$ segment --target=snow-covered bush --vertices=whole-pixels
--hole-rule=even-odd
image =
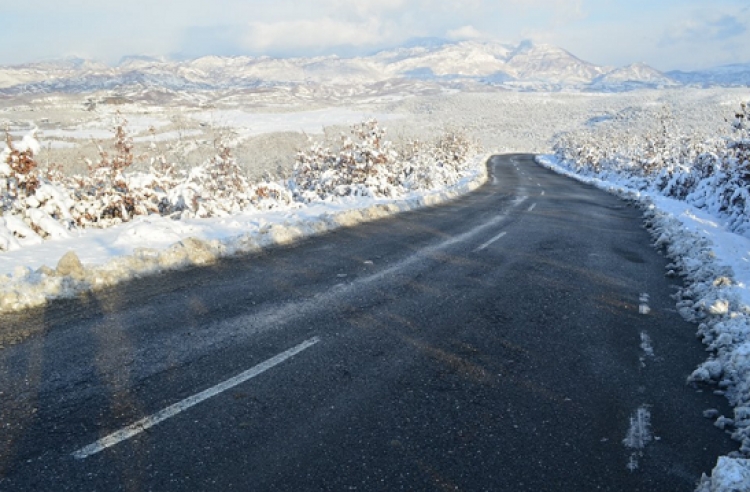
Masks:
[[[630,187],[654,192],[685,201],[727,220],[731,230],[744,235],[750,234],[750,128],[748,108],[744,103],[726,132],[730,135],[720,138],[707,134],[680,131],[680,123],[666,107],[657,115],[652,115],[652,125],[634,125],[628,119],[616,120],[590,129],[562,134],[554,144],[555,155],[562,163],[578,173],[593,175],[609,180],[626,181]],[[641,131],[633,131],[633,126],[639,126]]]
[[[468,157],[481,152],[478,144],[472,141],[461,132],[448,131],[429,144],[413,143],[410,150],[411,156],[405,160],[402,180],[404,188],[409,191],[428,190],[444,186],[453,186],[468,170]]]
[[[276,183],[250,184],[226,144],[217,142],[217,154],[202,165],[192,168],[183,180],[177,183],[167,194],[172,210],[184,212],[187,216],[203,218],[214,216],[224,216],[241,212],[252,208],[259,209],[271,209],[280,204],[289,205],[292,201],[291,194],[282,186]]]
[[[37,166],[34,155],[39,152],[39,146],[34,137],[35,132],[31,132],[18,146],[14,146],[10,135],[6,133],[6,147],[0,154],[0,198],[3,212],[12,211],[23,200],[33,195],[39,185]]]
[[[289,185],[297,200],[304,202],[329,199],[338,196],[398,197],[410,191],[427,190],[454,184],[466,174],[468,158],[479,152],[478,145],[460,133],[449,133],[430,143],[410,142],[398,151],[390,140],[386,140],[386,130],[380,127],[375,119],[352,127],[351,135],[342,134],[336,150],[321,142],[314,142],[309,149],[298,153],[294,173]]]
[[[0,250],[12,250],[21,248],[23,244],[32,244],[41,242],[45,238],[67,237],[72,218],[70,211],[73,202],[65,190],[52,184],[39,171],[35,156],[39,151],[40,146],[32,132],[18,144],[14,144],[8,134],[6,138],[6,147],[0,154]]]
[[[374,120],[353,126],[350,135],[342,135],[336,151],[315,142],[308,151],[298,153],[294,177],[286,183],[267,180],[256,183],[250,182],[232,154],[230,147],[220,138],[214,144],[214,155],[203,163],[185,171],[163,153],[149,159],[148,172],[132,172],[135,163],[143,164],[148,156],[135,156],[126,121],[118,116],[114,128],[114,137],[109,149],[99,142],[99,160],[88,163],[88,176],[66,176],[53,164],[41,173],[34,157],[40,146],[32,133],[16,145],[7,137],[7,147],[0,155],[0,250],[16,249],[27,243],[38,243],[48,237],[66,237],[72,228],[103,228],[132,220],[136,216],[153,214],[175,218],[193,218],[222,217],[247,211],[299,207],[309,202],[345,196],[397,197],[412,191],[425,191],[451,186],[470,173],[470,158],[479,153],[478,145],[459,133],[450,131],[431,143],[409,142],[399,152]]]
[[[298,153],[291,186],[299,199],[306,202],[334,196],[387,196],[393,193],[393,173],[401,164],[398,153],[393,150],[391,141],[385,140],[385,130],[380,128],[374,119],[352,128],[351,135],[341,134],[339,148],[335,151],[321,142],[314,142],[309,149]]]
[[[125,172],[134,163],[133,141],[125,129],[127,121],[118,117],[114,130],[114,137],[111,151],[105,150],[101,143],[97,143],[99,151],[99,158],[98,162],[87,161],[89,175],[84,177],[72,177],[76,201],[73,213],[78,224],[82,226],[105,227],[130,220],[133,215],[148,213],[129,188]]]

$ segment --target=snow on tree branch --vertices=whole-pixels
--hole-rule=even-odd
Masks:
[[[298,154],[293,178],[287,182],[250,182],[234,157],[228,144],[220,138],[214,144],[214,155],[203,163],[188,170],[180,170],[180,165],[163,154],[153,157],[135,155],[126,120],[118,115],[113,126],[113,138],[109,146],[97,141],[100,156],[96,162],[88,161],[88,175],[66,176],[53,163],[42,173],[35,158],[40,146],[33,132],[16,145],[7,135],[5,149],[0,155],[0,250],[11,250],[49,238],[67,237],[73,228],[103,228],[130,221],[135,217],[154,214],[177,219],[219,217],[255,210],[269,210],[301,206],[314,201],[328,201],[342,196],[397,197],[410,192],[451,186],[469,173],[469,159],[479,152],[478,145],[459,133],[450,132],[431,143],[411,142],[399,151],[386,137],[386,131],[374,120],[353,126],[349,135],[342,135],[335,150],[319,142]],[[136,162],[148,165],[149,172],[131,172]]]
[[[555,155],[562,163],[579,173],[597,176],[604,179],[625,180],[635,189],[653,191],[666,196],[680,199],[720,217],[727,218],[731,231],[750,236],[750,120],[750,109],[743,103],[725,132],[729,134],[722,138],[678,131],[674,116],[666,107],[657,115],[652,126],[641,132],[633,132],[631,121],[619,121],[600,125],[596,128],[564,134],[555,143]]]

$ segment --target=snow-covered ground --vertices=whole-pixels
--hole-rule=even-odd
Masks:
[[[294,160],[289,157],[306,144],[305,134],[333,133],[373,116],[386,125],[393,140],[430,137],[451,129],[462,129],[481,141],[485,148],[545,152],[550,151],[552,138],[560,132],[596,125],[596,121],[643,113],[647,108],[674,107],[678,116],[693,126],[704,128],[723,122],[727,107],[735,107],[747,92],[734,90],[686,90],[633,92],[625,94],[478,92],[459,92],[422,96],[403,92],[396,97],[386,93],[354,98],[339,97],[314,101],[298,92],[268,93],[175,93],[165,102],[139,98],[122,104],[99,104],[91,111],[89,101],[106,99],[105,94],[13,98],[0,100],[0,128],[8,128],[14,136],[21,137],[35,126],[39,127],[39,138],[43,145],[40,160],[58,163],[71,172],[85,172],[82,157],[96,158],[97,150],[92,139],[111,140],[113,119],[118,113],[127,120],[128,131],[134,137],[136,154],[148,152],[151,145],[180,154],[180,161],[188,166],[202,163],[216,136],[241,139],[234,154],[249,174],[259,177],[265,172],[277,173],[279,167],[290,170]]]
[[[190,117],[211,127],[226,128],[231,128],[241,137],[247,137],[276,132],[297,131],[309,134],[322,134],[325,127],[333,125],[349,125],[357,123],[365,119],[372,118],[376,119],[380,122],[386,122],[399,116],[394,114],[378,113],[365,113],[342,108],[329,108],[325,109],[287,113],[267,113],[249,112],[238,109],[228,110],[205,111],[193,113]]]
[[[557,172],[593,185],[639,203],[643,207],[645,219],[658,247],[663,247],[671,261],[667,275],[683,277],[685,286],[677,295],[679,313],[688,320],[699,323],[698,335],[710,349],[710,358],[690,375],[689,382],[699,384],[714,384],[717,394],[724,394],[734,408],[734,416],[720,415],[712,409],[707,409],[706,415],[715,419],[715,425],[732,433],[732,437],[741,443],[741,452],[720,458],[710,477],[704,477],[697,490],[701,492],[731,492],[750,489],[750,460],[745,458],[750,452],[750,238],[730,231],[726,219],[715,216],[684,201],[664,196],[658,193],[633,187],[633,181],[627,175],[619,176],[606,172],[587,172],[552,155],[546,155],[536,159],[543,165]]]

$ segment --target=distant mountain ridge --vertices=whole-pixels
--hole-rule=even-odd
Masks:
[[[113,91],[136,88],[156,88],[170,90],[217,90],[309,85],[354,86],[375,85],[390,81],[412,81],[459,88],[489,86],[501,89],[531,91],[556,91],[567,90],[616,92],[647,88],[677,87],[684,85],[710,86],[715,85],[750,85],[750,65],[739,65],[699,72],[661,72],[642,63],[618,68],[599,66],[585,61],[558,47],[525,41],[517,45],[488,41],[468,41],[456,42],[427,38],[368,56],[345,58],[326,56],[310,58],[232,57],[212,56],[180,61],[160,57],[132,56],[123,58],[117,66],[110,67],[100,63],[76,58],[40,63],[0,67],[0,94],[51,93],[83,93],[104,90]]]
[[[690,86],[707,87],[743,87],[750,86],[750,64],[731,64],[703,70],[689,72],[683,71],[670,71],[665,74],[682,85]]]

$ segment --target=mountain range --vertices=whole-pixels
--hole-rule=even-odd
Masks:
[[[84,93],[98,91],[118,91],[137,88],[157,88],[167,90],[220,90],[288,86],[372,86],[392,82],[400,84],[411,81],[458,88],[488,86],[500,89],[530,91],[558,91],[562,90],[616,92],[647,88],[734,86],[750,86],[750,65],[734,65],[703,71],[690,72],[676,71],[663,73],[642,63],[621,67],[607,67],[589,63],[558,47],[526,41],[516,45],[482,41],[449,42],[438,40],[425,40],[367,56],[348,58],[329,56],[311,58],[231,57],[209,56],[188,60],[136,56],[123,58],[115,67],[89,60],[69,59],[30,64],[0,67],[0,94],[9,95],[36,93]]]

